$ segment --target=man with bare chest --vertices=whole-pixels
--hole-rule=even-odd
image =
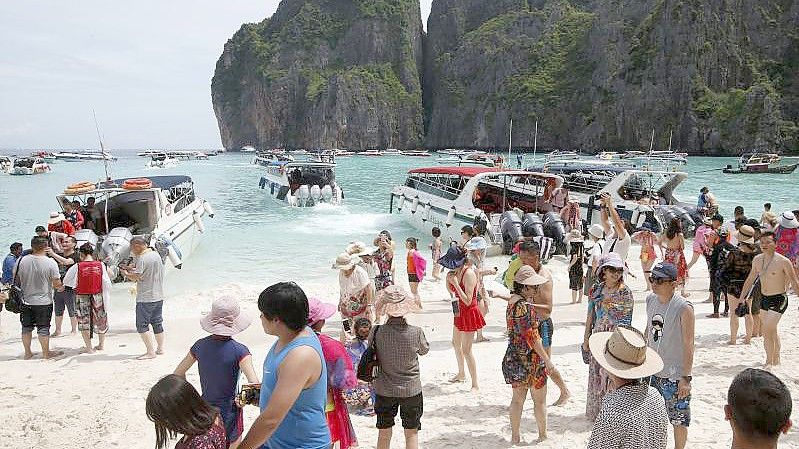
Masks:
[[[788,305],[787,289],[789,283],[793,285],[794,291],[799,291],[799,279],[796,274],[789,259],[776,252],[776,240],[773,232],[764,232],[761,236],[760,242],[763,253],[754,257],[751,271],[744,284],[742,291],[749,292],[756,281],[759,281],[762,294],[761,305],[761,311],[762,329],[766,354],[766,360],[765,364],[767,369],[780,363],[780,341],[777,328],[779,322]]]

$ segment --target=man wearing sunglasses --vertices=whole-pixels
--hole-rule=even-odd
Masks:
[[[692,372],[694,349],[694,336],[695,320],[693,306],[684,298],[677,293],[678,270],[672,263],[660,262],[652,268],[650,280],[653,292],[646,298],[647,320],[647,344],[657,352],[663,360],[664,366],[662,370],[651,377],[650,382],[663,396],[667,407],[669,419],[674,429],[675,449],[685,449],[690,421],[690,408]]]

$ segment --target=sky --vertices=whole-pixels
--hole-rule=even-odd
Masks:
[[[106,147],[111,149],[156,148],[221,148],[221,142],[210,98],[210,84],[216,63],[226,42],[243,23],[258,22],[272,15],[279,4],[278,0],[249,1],[241,0],[142,0],[135,2],[100,1],[27,0],[4,3],[0,21],[0,107],[0,149],[94,148],[98,146],[92,110],[96,113]],[[421,0],[422,16],[426,22],[432,0]]]

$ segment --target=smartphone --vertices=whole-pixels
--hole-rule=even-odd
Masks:
[[[459,308],[459,301],[457,300],[456,300],[451,301],[452,310],[455,317],[459,316],[460,311]]]
[[[351,332],[351,320],[349,319],[344,319],[342,322],[343,327],[346,333],[347,332]]]

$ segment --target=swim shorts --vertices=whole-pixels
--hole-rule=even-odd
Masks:
[[[22,333],[31,333],[36,328],[38,336],[50,336],[50,327],[53,311],[53,304],[48,305],[26,305],[21,309],[20,316],[20,320],[22,328]]]
[[[162,313],[163,301],[159,301],[155,302],[136,302],[136,308],[135,319],[137,331],[139,333],[146,333],[152,325],[153,334],[158,334],[163,332],[163,320]]]
[[[763,294],[761,301],[761,309],[766,310],[773,311],[782,314],[785,312],[788,306],[788,298],[786,294],[782,293],[783,294],[771,295],[767,296]]]
[[[553,322],[551,318],[547,318],[547,319],[539,321],[539,334],[542,339],[542,344],[545,349],[551,347],[552,343],[552,339],[554,332],[554,327]]]
[[[688,427],[690,424],[690,404],[691,396],[690,394],[684,398],[678,400],[678,381],[673,381],[667,378],[661,378],[653,375],[650,379],[650,384],[658,390],[664,398],[666,404],[669,420],[672,425]]]
[[[412,274],[408,274],[408,281],[414,283],[418,283],[420,282],[418,277],[417,274],[413,273]]]
[[[378,394],[376,397],[374,407],[377,417],[377,422],[376,427],[379,429],[388,429],[394,426],[396,416],[398,411],[402,421],[402,425],[404,429],[414,430],[421,430],[421,417],[423,414],[423,397],[421,392],[417,395],[406,398],[386,397]]]

